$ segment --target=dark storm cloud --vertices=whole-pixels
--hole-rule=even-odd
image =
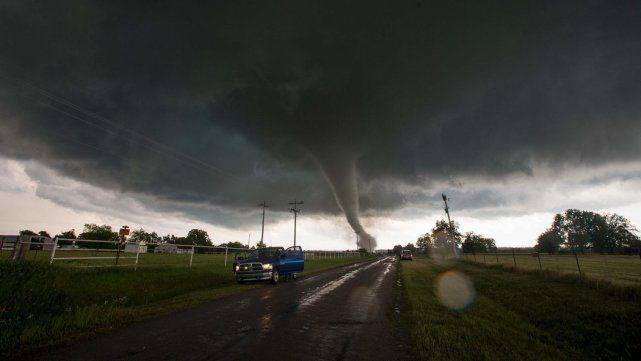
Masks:
[[[518,173],[531,174],[537,163],[559,168],[638,159],[641,152],[641,33],[639,4],[621,1],[443,2],[415,1],[375,2],[286,1],[253,3],[233,1],[198,6],[177,2],[148,3],[87,1],[4,2],[0,7],[0,108],[2,123],[0,152],[8,157],[35,159],[70,176],[106,188],[150,195],[166,200],[200,202],[243,211],[266,197],[284,209],[289,198],[305,198],[305,211],[320,213],[344,212],[353,228],[366,236],[358,219],[359,212],[392,209],[414,201],[410,193],[401,191],[402,185],[424,185],[429,180],[463,179],[471,176],[491,179]],[[95,120],[107,132],[72,117],[87,119],[87,113],[48,98],[18,79],[24,80],[114,122],[109,124]],[[142,134],[167,147],[162,151],[138,135]],[[385,180],[400,187],[380,187]]]

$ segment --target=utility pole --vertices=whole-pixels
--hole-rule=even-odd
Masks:
[[[269,207],[264,200],[262,203],[257,206],[262,206],[262,220],[261,233],[261,237],[260,241],[262,245],[263,243],[264,232],[265,214],[265,209]]]
[[[451,234],[454,230],[454,229],[450,216],[448,203],[448,199],[444,193],[442,193],[442,198],[444,202],[445,206],[444,209],[446,213],[448,219],[448,223],[450,230],[448,233],[448,237],[453,235]],[[456,258],[457,253],[456,250],[456,245],[453,239],[452,240],[452,248],[453,254]]]
[[[247,249],[251,248],[250,247],[251,235],[251,233],[249,233],[248,238],[247,245]]]
[[[304,204],[301,200],[299,203],[296,199],[292,202],[287,203],[293,207],[289,209],[294,213],[294,246],[296,246],[296,229],[297,219],[297,215],[301,210],[296,206]]]
[[[452,223],[450,217],[448,203],[448,199],[445,194],[442,193],[442,198],[444,202],[445,206],[444,209],[446,213],[448,219],[448,223],[451,229],[452,227]]]

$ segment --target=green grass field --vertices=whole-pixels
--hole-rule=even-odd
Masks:
[[[411,262],[403,262],[400,270],[407,311],[402,316],[410,331],[414,347],[414,358],[442,360],[461,359],[511,360],[613,359],[635,359],[641,352],[641,289],[594,282],[583,282],[574,276],[545,274],[533,271],[515,270],[498,265],[484,266],[465,263],[438,263],[423,257]],[[468,307],[458,310],[443,306],[465,292],[465,283],[459,280],[468,278],[474,293],[473,301]],[[462,278],[450,277],[454,274],[463,274]],[[447,289],[457,291],[448,293]]]
[[[70,267],[68,263],[49,266],[45,259],[16,263],[0,260],[0,355],[22,348],[52,344],[66,338],[99,329],[113,327],[135,320],[176,310],[250,288],[256,285],[237,285],[231,271],[231,265],[224,266],[224,255],[194,255],[194,264],[192,268],[185,267],[189,255],[162,255],[146,254],[140,259],[141,267],[104,267],[92,268]],[[307,260],[304,274],[314,273],[325,269],[369,259],[362,257]]]
[[[614,283],[633,285],[641,285],[641,258],[637,255],[611,255],[589,254],[577,254],[582,275],[595,279],[604,280]],[[555,255],[541,254],[537,257],[530,254],[516,254],[513,258],[512,254],[501,253],[497,254],[490,253],[486,254],[464,254],[463,258],[469,261],[487,264],[501,264],[512,268],[516,259],[517,268],[534,269],[539,269],[563,273],[579,274],[575,256],[571,254],[565,255]],[[541,262],[539,266],[539,257]]]

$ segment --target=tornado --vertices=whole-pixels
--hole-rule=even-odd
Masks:
[[[359,214],[359,196],[357,179],[356,156],[340,154],[341,155],[331,155],[326,152],[311,154],[318,165],[323,175],[330,187],[337,203],[343,212],[348,223],[358,236],[358,248],[375,249],[376,245],[376,239],[367,232],[365,230],[360,221]]]

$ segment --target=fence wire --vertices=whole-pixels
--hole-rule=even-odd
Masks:
[[[499,264],[504,266],[545,271],[549,271],[567,274],[575,274],[581,277],[588,277],[596,279],[601,279],[617,283],[634,284],[641,285],[641,257],[637,255],[626,255],[583,253],[559,254],[529,253],[498,253],[465,253],[460,256],[467,261],[491,265]]]

